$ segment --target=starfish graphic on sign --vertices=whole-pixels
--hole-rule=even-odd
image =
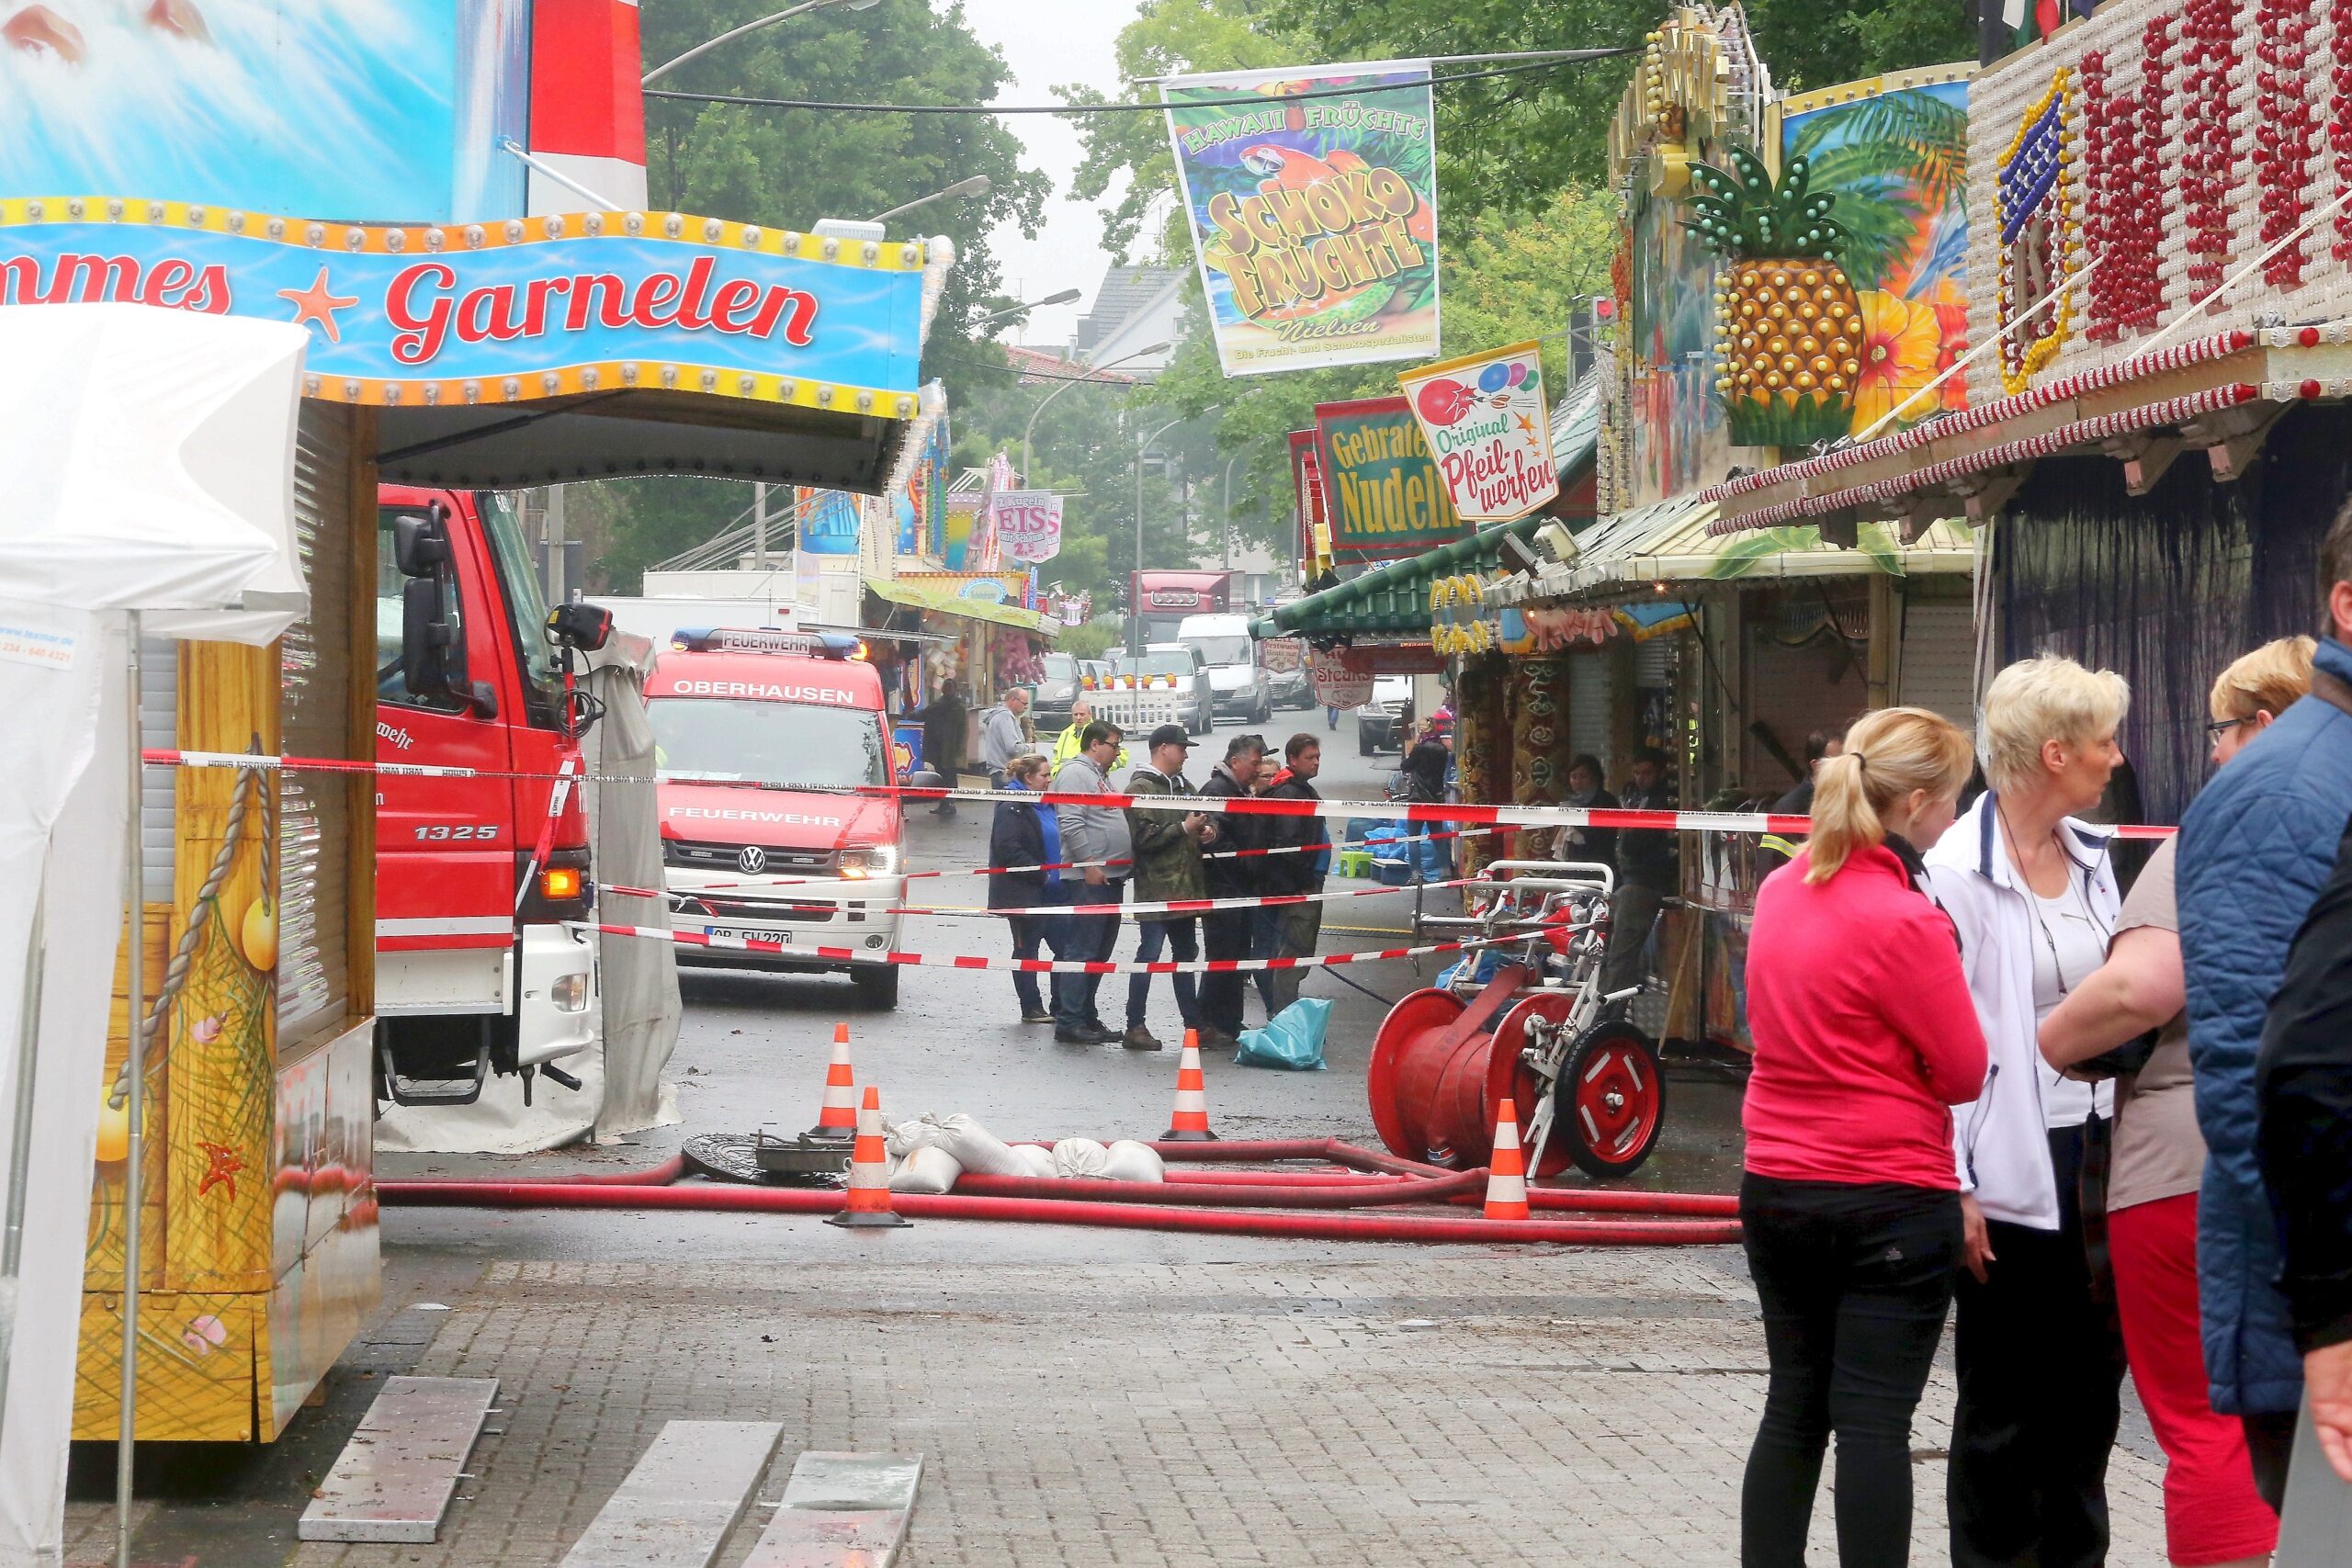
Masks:
[[[283,289],[276,292],[296,307],[294,324],[300,325],[314,321],[320,325],[330,342],[339,344],[342,340],[334,311],[358,304],[357,297],[337,297],[331,292],[328,269],[322,265],[309,289]]]

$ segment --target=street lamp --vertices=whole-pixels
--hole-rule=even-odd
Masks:
[[[868,9],[878,4],[878,0],[803,0],[803,3],[736,28],[706,41],[650,72],[641,78],[640,85],[645,86],[686,62],[724,43],[798,15],[838,5],[845,5],[852,10]]]
[[[930,194],[893,208],[875,216],[869,222],[882,223],[933,202],[950,198],[986,194],[991,187],[992,182],[989,175],[981,175],[973,176]]]
[[[1033,469],[1032,435],[1037,418],[1053,400],[1074,386],[1088,380],[1099,374],[1132,360],[1166,351],[1172,345],[1167,342],[1159,342],[1141,347],[1098,366],[1090,367],[1084,375],[1071,378],[1057,388],[1039,402],[1024,425],[1023,441],[1023,483],[1029,483]]]
[[[975,329],[985,327],[994,322],[1023,315],[1035,310],[1073,302],[1080,298],[1080,290],[1073,288],[1063,290],[1036,300],[1018,303],[989,314],[973,324]]]

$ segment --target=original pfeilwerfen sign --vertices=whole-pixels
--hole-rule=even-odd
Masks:
[[[1465,520],[1479,523],[1508,522],[1536,511],[1557,496],[1559,488],[1536,341],[1446,360],[1398,376],[1399,384],[1427,440],[1455,510]]]

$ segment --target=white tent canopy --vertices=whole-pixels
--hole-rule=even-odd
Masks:
[[[9,739],[0,750],[0,1190],[8,1235],[0,1264],[0,1568],[59,1560],[86,1231],[113,972],[124,917],[130,802],[136,800],[137,634],[267,644],[306,611],[292,522],[292,460],[306,330],[287,324],[115,304],[0,307],[0,704]]]

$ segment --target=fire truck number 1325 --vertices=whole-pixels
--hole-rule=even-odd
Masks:
[[[416,827],[413,829],[415,839],[421,840],[491,840],[498,838],[498,825],[461,826],[435,824]]]

